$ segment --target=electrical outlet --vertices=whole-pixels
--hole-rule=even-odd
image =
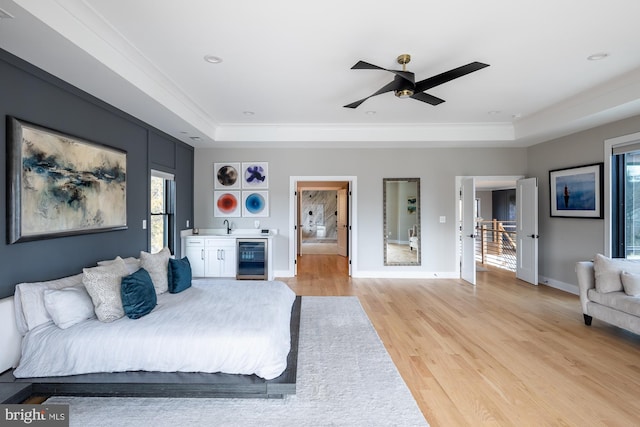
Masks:
[[[189,220],[186,220],[186,228],[189,228],[190,222]]]
[[[446,223],[446,216],[440,216],[439,221],[441,223]]]
[[[142,220],[142,229],[145,230],[147,229],[147,220],[145,219],[146,220]]]

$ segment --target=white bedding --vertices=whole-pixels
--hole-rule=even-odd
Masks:
[[[295,294],[284,283],[276,281],[245,281],[197,279],[189,289],[177,294],[166,293],[158,296],[158,304],[151,313],[139,319],[133,320],[125,317],[110,323],[103,323],[94,318],[61,330],[51,321],[28,332],[23,339],[21,360],[14,373],[17,378],[59,376],[99,372],[148,371],[173,372],[221,372],[233,374],[255,374],[266,379],[276,378],[285,370],[290,346],[290,316]]]

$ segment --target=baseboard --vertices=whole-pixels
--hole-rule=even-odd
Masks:
[[[385,271],[356,271],[352,272],[352,277],[359,278],[398,278],[421,279],[456,279],[460,278],[460,274],[457,272],[440,272],[418,271],[411,271],[405,270],[401,271],[397,270],[387,270]]]
[[[571,284],[563,282],[543,276],[539,276],[539,283],[544,285],[570,293],[575,295],[579,295],[579,289],[578,285]]]

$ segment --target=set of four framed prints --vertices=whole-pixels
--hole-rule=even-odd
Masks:
[[[223,162],[214,164],[214,217],[269,217],[269,196],[268,191],[269,181],[268,162]]]

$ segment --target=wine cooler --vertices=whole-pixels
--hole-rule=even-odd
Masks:
[[[256,238],[254,239],[243,239],[239,238],[237,241],[237,279],[252,279],[267,280],[268,276],[267,250],[268,240]]]

